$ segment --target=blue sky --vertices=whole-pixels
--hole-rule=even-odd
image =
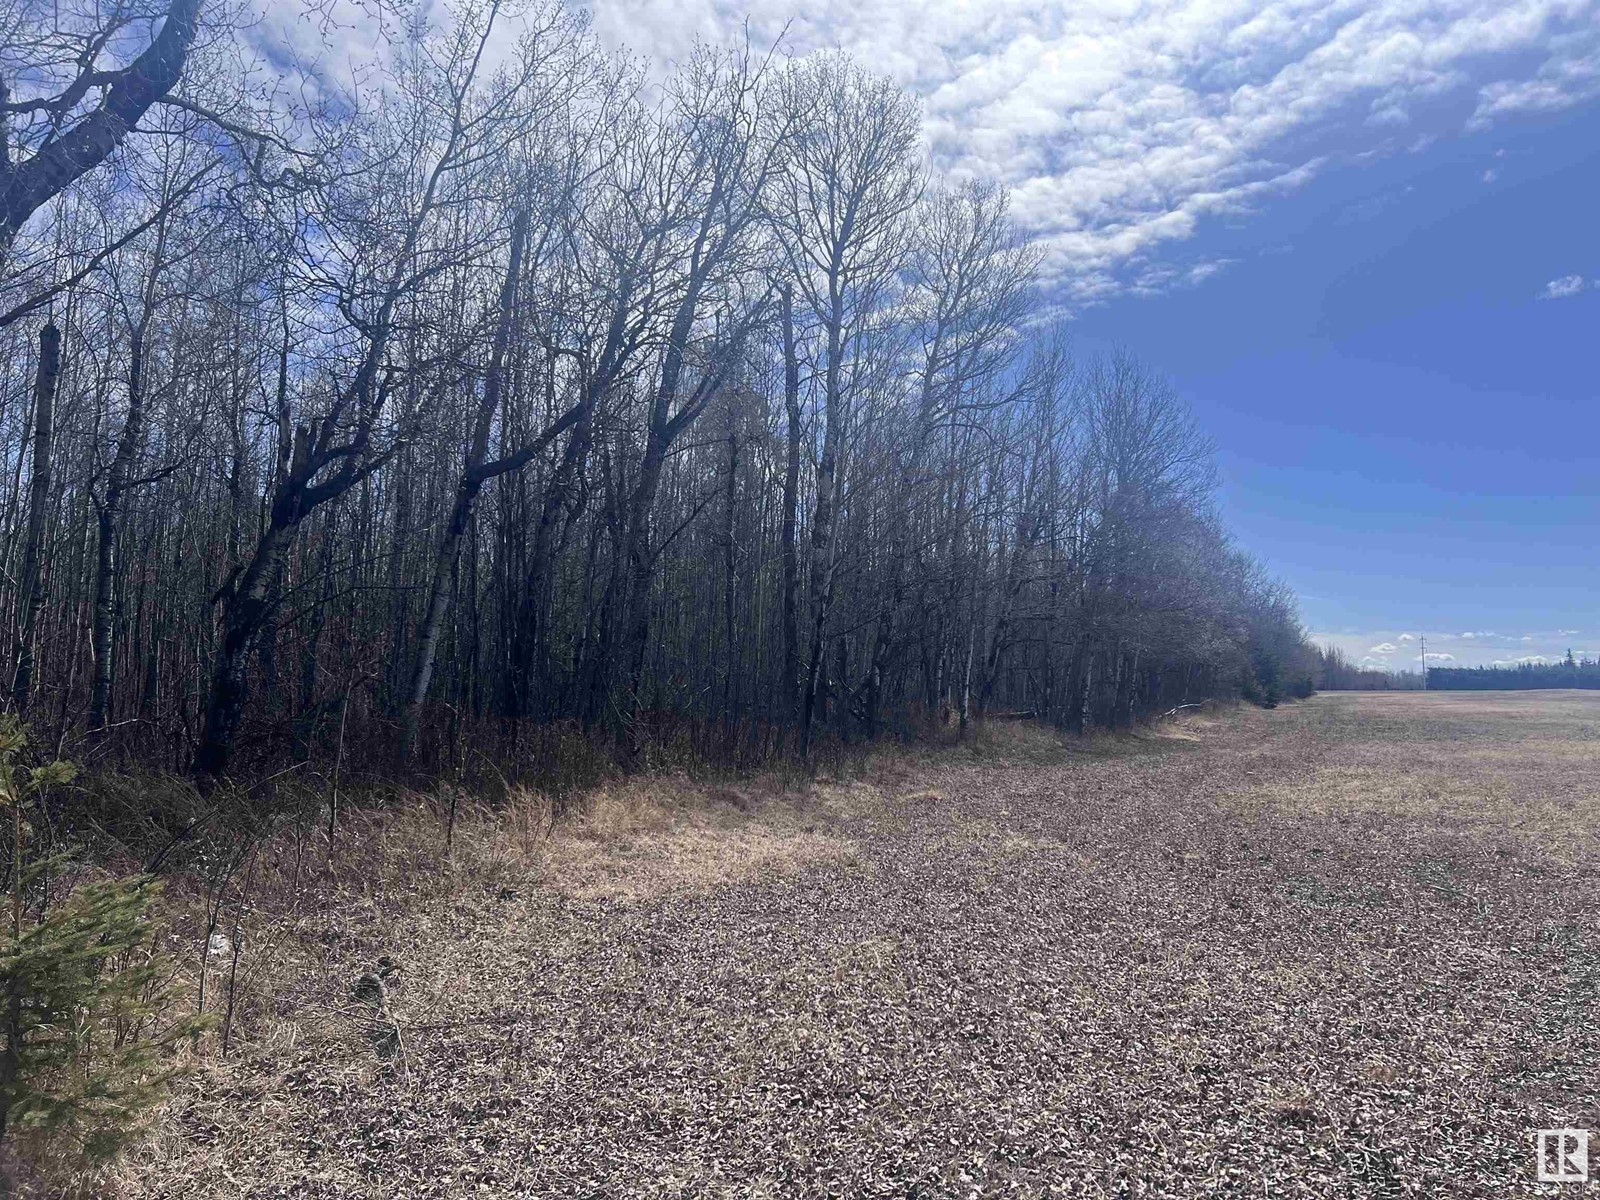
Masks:
[[[1417,648],[1400,633],[1427,633],[1430,651],[1467,664],[1600,649],[1600,288],[1600,105],[1591,103],[1332,167],[1299,192],[1193,237],[1185,254],[1234,260],[1196,285],[1153,296],[1120,296],[1078,315],[1080,343],[1134,347],[1168,373],[1218,444],[1225,513],[1238,538],[1295,588],[1312,631],[1361,658],[1398,667],[1414,661]],[[1563,284],[1551,298],[1547,284],[1577,275],[1586,285]]]

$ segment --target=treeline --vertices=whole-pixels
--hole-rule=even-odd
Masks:
[[[1327,645],[1313,649],[1315,686],[1321,690],[1420,690],[1423,685],[1421,671],[1390,671],[1356,666],[1337,646]]]
[[[1574,657],[1570,649],[1563,661],[1555,663],[1518,663],[1513,665],[1454,668],[1430,668],[1428,672],[1428,688],[1436,690],[1502,690],[1568,688],[1600,689],[1600,660]]]
[[[1288,595],[1230,542],[1214,513],[1210,448],[1169,388],[1128,356],[1078,362],[1037,289],[1039,256],[1016,234],[998,185],[929,179],[916,101],[839,53],[790,59],[702,47],[660,84],[596,46],[579,14],[550,5],[509,25],[493,5],[460,7],[443,29],[411,22],[345,90],[262,88],[191,0],[156,7],[22,14],[5,69],[0,407],[6,477],[0,519],[11,704],[51,743],[98,762],[131,759],[212,779],[258,774],[307,757],[431,763],[468,745],[511,765],[541,727],[580,726],[631,762],[686,731],[706,751],[745,759],[1001,712],[1111,728],[1202,697],[1306,695],[1317,669]]]

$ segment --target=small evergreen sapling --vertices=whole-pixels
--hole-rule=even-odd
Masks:
[[[27,807],[49,787],[70,782],[75,768],[63,761],[28,770],[17,763],[27,735],[13,715],[0,715],[0,798],[12,815],[11,920],[0,954],[0,1024],[5,1040],[0,1055],[0,1137],[10,1158],[102,1162],[114,1155],[162,1097],[177,1071],[170,1051],[211,1024],[210,1017],[171,1017],[175,1004],[169,966],[155,953],[146,915],[161,886],[149,876],[86,882],[30,921],[24,900],[41,880],[59,874],[60,858],[27,861]]]

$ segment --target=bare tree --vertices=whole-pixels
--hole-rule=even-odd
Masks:
[[[924,180],[916,154],[921,119],[912,100],[886,81],[871,76],[842,54],[829,54],[795,63],[784,79],[786,104],[801,120],[800,131],[788,143],[783,180],[773,205],[796,285],[819,323],[823,345],[823,441],[816,471],[816,495],[811,525],[810,646],[801,722],[801,753],[808,752],[821,680],[834,571],[837,476],[849,413],[852,356],[858,340],[883,311],[910,246],[906,219],[921,195]]]
[[[936,429],[981,409],[991,410],[1009,402],[1015,393],[995,385],[1016,346],[1038,257],[1011,226],[1005,192],[991,184],[973,183],[953,191],[935,191],[922,205],[912,260],[912,282],[907,299],[921,344],[916,389],[904,456],[898,468],[900,487],[890,500],[886,593],[862,690],[864,723],[869,736],[877,734],[885,671],[901,648],[899,630],[906,594],[906,559],[920,543],[914,517],[929,483],[929,450]]]
[[[639,681],[650,630],[649,595],[661,546],[650,526],[664,466],[675,442],[699,417],[739,365],[750,331],[767,309],[766,293],[749,294],[750,281],[760,281],[763,248],[757,235],[765,192],[786,132],[769,128],[762,106],[766,67],[746,49],[730,55],[702,49],[691,61],[640,145],[634,174],[624,185],[646,202],[644,225],[661,253],[662,269],[651,285],[668,300],[662,307],[667,323],[658,374],[646,415],[643,453],[628,503],[621,557],[627,561],[619,602],[621,695],[611,711],[636,727],[640,713]],[[717,314],[707,330],[703,309],[713,304]]]
[[[420,41],[407,46],[413,65],[404,99],[373,123],[368,160],[323,190],[317,228],[327,231],[328,246],[311,261],[339,263],[335,271],[320,267],[312,281],[325,289],[355,339],[347,380],[334,386],[318,421],[296,420],[289,396],[287,334],[281,355],[277,404],[278,456],[268,520],[251,557],[219,590],[222,632],[195,769],[202,780],[213,781],[225,773],[247,693],[246,662],[253,642],[275,607],[271,590],[297,528],[314,509],[348,493],[392,458],[403,442],[397,438],[380,447],[374,440],[397,378],[387,356],[402,303],[459,260],[460,247],[428,245],[425,239],[441,210],[458,199],[454,189],[471,186],[469,172],[484,162],[484,150],[469,137],[479,116],[473,109],[484,52],[494,30],[498,4],[491,4],[476,22],[467,19],[441,41]],[[394,204],[398,196],[387,184],[398,184],[400,218],[372,239],[376,203]],[[378,266],[376,287],[369,282],[373,266]]]
[[[33,451],[26,533],[20,577],[19,626],[16,645],[16,663],[11,694],[18,711],[26,711],[32,689],[35,665],[34,639],[37,620],[45,599],[42,571],[42,554],[47,506],[50,502],[54,429],[54,402],[60,374],[60,332],[54,324],[47,324],[40,330],[33,395]]]
[[[784,719],[793,722],[800,714],[800,695],[799,561],[797,535],[801,459],[804,434],[800,393],[800,367],[793,307],[793,286],[786,283],[780,286],[785,437],[785,454],[781,521],[783,662],[780,693]]]
[[[93,668],[88,724],[91,731],[101,729],[109,718],[116,653],[114,623],[121,580],[117,556],[125,497],[131,488],[151,481],[135,479],[132,471],[144,444],[147,395],[147,343],[161,306],[175,298],[165,287],[164,274],[173,266],[173,225],[185,217],[194,222],[196,214],[186,213],[182,206],[211,172],[212,162],[192,170],[183,153],[184,143],[169,143],[161,166],[157,191],[148,204],[156,215],[143,282],[139,285],[135,311],[127,316],[128,338],[125,417],[105,478],[103,494],[96,501],[98,528],[91,641]],[[203,228],[190,228],[184,238],[184,255],[199,253],[206,237]]]
[[[386,768],[403,749],[418,769],[490,759],[505,773],[561,774],[570,725],[635,765],[669,742],[737,762],[844,739],[1025,711],[1069,728],[1119,725],[1205,695],[1277,696],[1309,679],[1292,608],[1217,522],[1207,446],[1167,387],[1129,356],[1074,364],[1033,289],[1037,260],[1014,229],[999,186],[926,182],[917,105],[906,93],[835,52],[788,60],[705,46],[658,76],[598,48],[580,15],[551,2],[509,10],[478,0],[410,22],[365,70],[316,78],[311,102],[262,81],[215,13],[189,37],[181,71],[115,144],[11,230],[0,293],[0,612],[13,638],[12,700],[54,741],[93,735],[95,760],[196,773],[203,786],[325,759],[345,771]],[[169,0],[25,16],[26,44],[0,46],[8,179],[152,82],[120,73],[181,34]]]
[[[49,81],[27,95],[15,96],[6,80],[0,77],[0,256],[8,252],[27,219],[84,174],[95,169],[122,143],[148,110],[178,82],[199,27],[201,0],[170,0],[156,7],[118,6],[109,19],[59,23],[42,19],[23,28],[15,41],[34,50],[23,69],[29,79]],[[102,61],[112,46],[120,44],[128,28],[162,22],[142,52],[124,67],[106,66]]]

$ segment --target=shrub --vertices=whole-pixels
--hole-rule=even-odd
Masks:
[[[147,916],[160,884],[150,877],[94,881],[76,886],[52,905],[47,879],[60,878],[61,857],[26,862],[27,808],[50,786],[70,782],[73,768],[61,762],[27,770],[16,763],[27,737],[13,716],[0,716],[0,799],[12,810],[11,925],[0,951],[0,1025],[5,1039],[0,1055],[0,1137],[9,1157],[35,1162],[96,1163],[109,1159],[140,1126],[176,1073],[172,1049],[211,1023],[206,1018],[169,1016],[176,1004],[169,965],[155,951]],[[37,893],[42,914],[32,921],[24,911]]]

